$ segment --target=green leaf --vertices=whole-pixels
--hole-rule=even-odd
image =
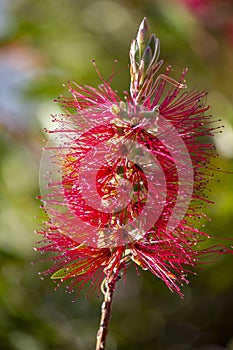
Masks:
[[[62,268],[54,273],[50,278],[53,279],[61,279],[69,276],[70,277],[76,277],[85,274],[85,273],[88,269],[90,265],[86,266],[85,267],[86,263],[82,261],[81,263],[73,264],[73,265],[69,267],[69,266]]]

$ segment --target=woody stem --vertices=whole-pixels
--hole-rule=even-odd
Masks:
[[[105,349],[106,339],[107,336],[109,323],[111,315],[111,308],[113,299],[113,295],[115,290],[116,282],[116,278],[112,278],[111,280],[105,280],[104,300],[102,304],[101,311],[101,315],[99,329],[97,333],[96,344],[96,350],[103,350]]]

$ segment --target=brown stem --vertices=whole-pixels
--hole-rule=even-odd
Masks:
[[[110,279],[112,280],[105,280],[104,300],[102,304],[101,312],[101,316],[99,329],[97,333],[96,348],[96,350],[105,350],[106,338],[108,331],[108,327],[110,319],[111,313],[111,308],[113,299],[113,295],[115,290],[116,280],[118,279],[114,278]]]

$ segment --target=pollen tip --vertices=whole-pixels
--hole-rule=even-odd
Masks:
[[[187,88],[187,85],[185,81],[183,82],[185,83],[181,84],[181,88]]]

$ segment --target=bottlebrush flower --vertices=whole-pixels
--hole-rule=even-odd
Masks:
[[[151,272],[165,282],[168,287],[182,296],[180,286],[184,283],[188,283],[187,275],[208,254],[224,252],[218,246],[202,250],[199,243],[210,237],[196,227],[203,216],[202,205],[211,202],[206,198],[205,189],[212,174],[211,159],[216,156],[212,138],[217,129],[207,113],[206,93],[195,90],[186,91],[185,77],[187,69],[183,71],[179,83],[169,76],[171,66],[167,67],[164,74],[156,75],[163,62],[159,61],[160,45],[155,35],[149,36],[149,26],[146,18],[141,23],[136,39],[132,43],[130,53],[130,65],[131,82],[130,91],[124,103],[106,80],[98,73],[103,83],[97,88],[69,83],[68,87],[71,97],[62,97],[59,101],[66,111],[64,115],[52,117],[59,125],[54,131],[49,131],[52,137],[46,146],[42,166],[42,199],[49,218],[45,228],[39,232],[44,236],[43,244],[37,250],[54,253],[52,260],[54,265],[45,272],[53,279],[70,281],[70,289],[80,288],[89,280],[94,288],[100,285],[104,279],[114,283],[131,262]]]

